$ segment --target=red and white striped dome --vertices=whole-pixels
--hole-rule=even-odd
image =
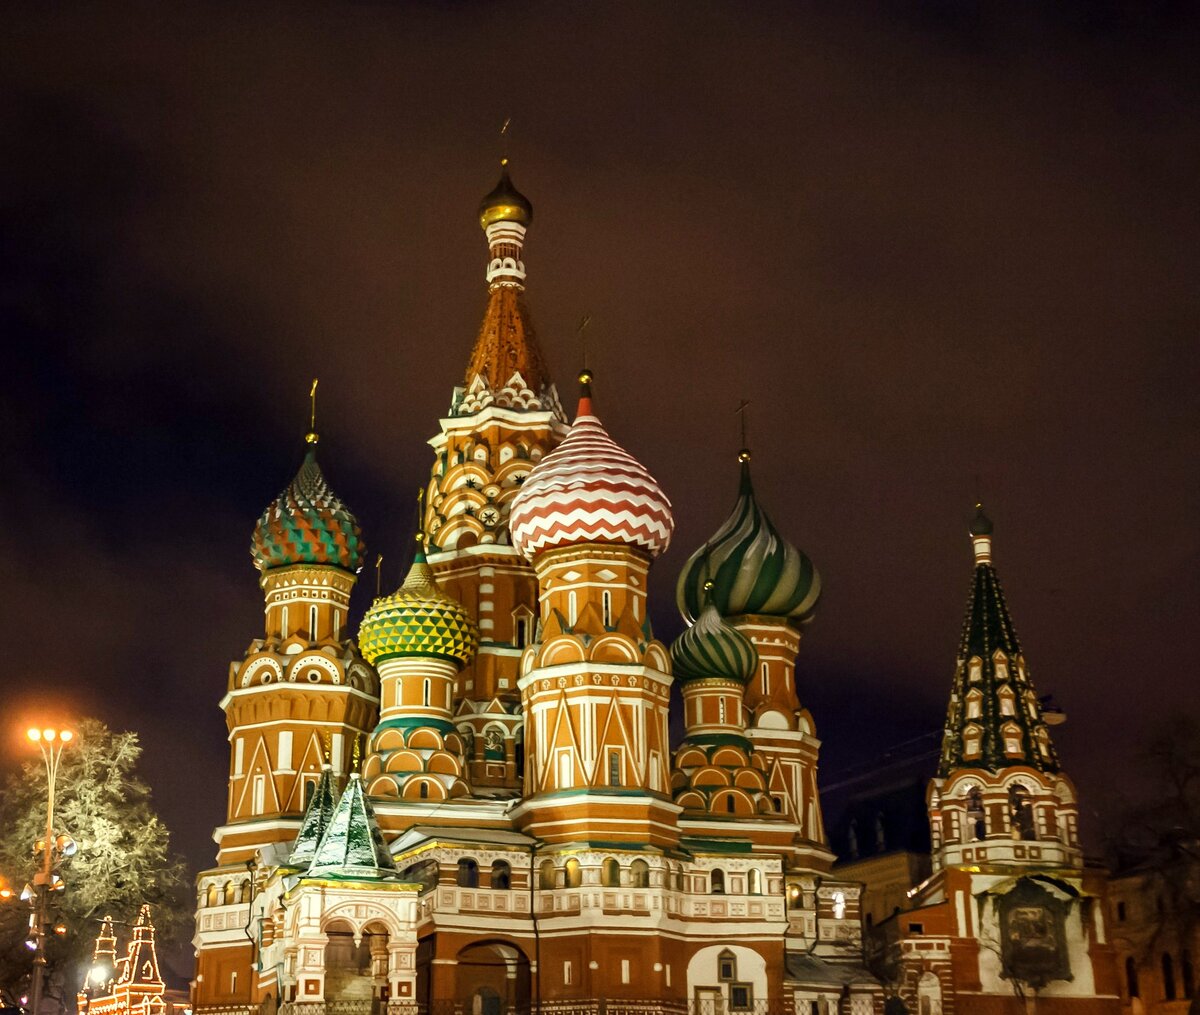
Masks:
[[[674,526],[670,501],[648,471],[635,458],[613,441],[591,409],[591,400],[585,389],[574,423],[564,441],[532,470],[512,503],[510,518],[511,543],[529,560],[546,550],[582,543],[620,543],[638,547],[655,557],[668,547]]]

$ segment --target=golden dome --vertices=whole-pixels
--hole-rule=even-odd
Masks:
[[[510,178],[507,166],[507,158],[501,161],[502,171],[498,185],[481,202],[479,210],[481,228],[485,229],[494,222],[509,221],[528,226],[532,221],[533,209],[531,202],[515,188]]]

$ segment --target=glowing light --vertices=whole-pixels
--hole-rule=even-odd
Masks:
[[[35,728],[31,728],[27,730],[27,736],[31,741],[36,742],[40,740],[42,735],[40,730]]]
[[[65,743],[70,742],[73,738],[74,735],[72,731],[68,730],[61,731],[61,740]]]
[[[53,742],[57,736],[57,731],[51,728],[47,728],[42,731],[42,736],[46,741]]]

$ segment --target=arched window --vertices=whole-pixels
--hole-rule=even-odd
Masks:
[[[715,869],[711,872],[710,879],[710,888],[711,894],[725,894],[725,878],[723,870],[719,869]]]
[[[1010,825],[1015,837],[1019,837],[1024,840],[1036,840],[1036,832],[1033,808],[1030,798],[1029,789],[1023,783],[1017,782],[1010,785],[1009,792],[1010,816]]]
[[[459,858],[457,868],[456,884],[461,887],[474,888],[478,886],[479,876],[477,861],[470,858]]]
[[[846,914],[846,898],[843,892],[838,891],[833,893],[833,907],[835,919],[840,920],[844,919]]]
[[[564,875],[565,887],[570,888],[577,888],[581,886],[582,882],[582,873],[579,861],[574,858],[569,858],[564,867]]]
[[[1132,956],[1125,959],[1125,974],[1128,997],[1132,999],[1140,996],[1137,967],[1135,960]]]
[[[1180,959],[1182,986],[1184,999],[1192,999],[1194,995],[1194,972],[1190,957],[1189,951],[1185,949],[1181,952]]]
[[[219,887],[215,884],[210,884],[207,890],[207,907],[213,907],[219,905]]]
[[[645,860],[637,859],[631,864],[630,871],[630,878],[632,887],[637,888],[649,888],[649,867]]]
[[[986,817],[981,790],[977,787],[972,787],[968,793],[967,802],[967,812],[968,826],[972,833],[972,839],[976,841],[983,840],[987,835],[986,822]]]
[[[422,780],[419,785],[418,790],[419,799],[428,799],[429,795],[429,786],[428,781]]]
[[[556,874],[554,862],[548,859],[542,862],[539,867],[539,889],[548,890],[555,888]]]
[[[602,866],[602,885],[606,887],[618,887],[620,884],[620,867],[617,861],[613,858],[609,857],[604,860]]]
[[[761,872],[755,868],[751,868],[748,873],[748,894],[753,895],[760,895],[762,892],[761,879]]]
[[[1163,952],[1161,960],[1164,1000],[1171,1001],[1176,999],[1176,988],[1173,965],[1173,961],[1169,953]]]
[[[511,887],[511,867],[505,860],[496,860],[492,865],[489,884],[492,889],[497,890],[509,890]]]

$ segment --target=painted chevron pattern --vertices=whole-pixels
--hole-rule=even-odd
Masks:
[[[803,623],[811,617],[821,593],[820,576],[807,556],[782,538],[755,498],[748,463],[743,462],[738,500],[731,514],[704,547],[692,554],[679,577],[677,585],[677,604],[685,619],[694,622],[702,610],[705,581],[713,581],[712,602],[723,616],[758,614],[787,617]]]
[[[304,563],[333,565],[355,573],[361,568],[365,552],[362,532],[355,517],[329,486],[316,460],[315,452],[310,450],[297,474],[285,490],[265,509],[257,524],[252,538],[251,553],[257,568],[261,570]]]
[[[757,667],[757,654],[753,644],[747,637],[724,621],[712,603],[705,607],[697,621],[682,633],[672,645],[670,651],[674,675],[681,681],[711,678],[724,678],[747,683]]]
[[[611,439],[598,418],[582,408],[564,442],[533,469],[512,504],[510,526],[514,546],[529,559],[551,548],[587,542],[622,543],[637,546],[656,556],[668,547],[674,527],[670,501],[643,465]]]

